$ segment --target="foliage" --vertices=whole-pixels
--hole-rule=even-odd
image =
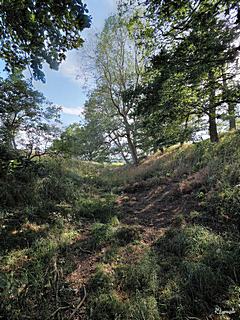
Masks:
[[[109,160],[109,154],[104,138],[103,133],[99,129],[96,122],[90,122],[82,127],[78,124],[73,124],[68,127],[61,135],[60,139],[54,141],[53,145],[51,149],[66,156],[76,157],[83,160],[90,161],[94,161],[103,162]]]
[[[83,41],[79,33],[84,29],[90,27],[90,18],[86,13],[88,12],[86,6],[80,0],[56,1],[49,0],[45,1],[28,1],[16,0],[12,1],[0,0],[0,15],[1,23],[0,32],[1,36],[0,39],[1,43],[0,58],[4,60],[7,65],[7,69],[13,71],[20,68],[24,69],[28,64],[33,71],[33,76],[37,79],[44,80],[44,75],[42,71],[43,62],[47,62],[51,68],[57,69],[60,62],[65,59],[67,50],[77,48],[82,45]]]
[[[45,153],[51,142],[58,135],[59,113],[59,108],[52,104],[46,101],[42,94],[35,90],[29,82],[23,79],[22,74],[14,74],[5,79],[0,81],[0,133],[2,170],[11,171],[14,166],[23,165],[27,165],[31,159]]]
[[[127,27],[127,22],[120,10],[117,14],[108,18],[105,23],[103,30],[99,36],[95,56],[95,61],[97,73],[97,89],[92,95],[88,104],[97,104],[96,107],[101,109],[105,115],[102,119],[102,123],[105,128],[107,136],[107,141],[113,144],[120,152],[121,157],[127,162],[130,154],[131,160],[134,164],[138,164],[137,135],[137,119],[132,114],[135,102],[135,95],[127,92],[131,89],[135,89],[139,83],[144,70],[143,55],[140,51],[134,37],[129,34]],[[112,116],[112,119],[105,122],[107,116]],[[111,131],[108,127],[111,122]],[[125,148],[127,145],[127,155]],[[126,94],[129,97],[126,99]]]
[[[86,282],[87,297],[86,310],[82,309],[88,319],[143,319],[184,319],[188,317],[207,317],[220,315],[227,311],[234,311],[233,318],[239,319],[239,273],[240,259],[239,234],[237,228],[238,193],[235,194],[239,180],[239,132],[225,134],[218,145],[207,141],[179,148],[171,148],[163,155],[158,154],[137,167],[115,167],[69,159],[46,157],[23,170],[17,169],[13,170],[6,185],[1,177],[1,211],[0,222],[1,254],[0,265],[1,307],[1,313],[5,318],[22,319],[33,316],[37,319],[49,317],[60,307],[67,307],[58,311],[60,317],[68,317],[72,305],[78,305],[81,293],[74,288],[83,278],[74,280],[79,273],[79,262],[84,269],[86,262],[91,271],[80,268],[89,278]],[[179,214],[173,222],[184,219],[184,223],[170,225],[152,245],[145,243],[144,226],[124,225],[121,220],[125,212],[116,219],[115,196],[109,193],[114,183],[123,184],[125,174],[128,181],[133,182],[134,188],[141,182],[140,188],[157,187],[168,180],[181,181],[201,171],[209,166],[208,176],[191,193],[191,199],[194,203],[203,202],[195,212]],[[93,272],[95,258],[100,263]],[[220,195],[222,200],[213,200]]]
[[[235,42],[239,35],[238,20],[237,15],[239,11],[236,3],[223,1],[215,2],[205,0],[200,3],[194,1],[178,4],[174,1],[151,1],[136,1],[143,10],[143,18],[138,9],[133,10],[132,21],[139,20],[141,25],[139,40],[144,48],[152,48],[148,63],[149,67],[144,75],[144,81],[135,92],[138,97],[138,101],[136,106],[137,114],[142,120],[141,125],[147,132],[147,136],[151,136],[155,144],[154,149],[180,142],[188,141],[193,139],[192,134],[197,131],[206,130],[201,122],[208,117],[208,131],[212,142],[218,142],[218,128],[219,119],[229,120],[229,129],[236,129],[236,106],[239,102],[239,85],[237,79],[238,70],[237,61],[238,48]],[[147,22],[144,16],[148,17]]]

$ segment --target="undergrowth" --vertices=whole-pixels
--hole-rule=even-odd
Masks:
[[[239,242],[240,216],[240,134],[237,132],[224,135],[219,144],[212,144],[208,141],[195,144],[169,148],[165,153],[152,156],[137,167],[122,167],[55,158],[46,158],[34,162],[27,168],[10,167],[6,174],[0,173],[0,238],[1,242],[0,255],[0,319],[67,319],[76,314],[72,319],[109,320],[180,320],[193,319],[240,320],[240,246]],[[121,221],[125,214],[116,205],[117,195],[126,192],[139,192],[144,188],[154,191],[162,183],[170,183],[181,187],[176,188],[178,199],[187,193],[194,206],[188,211],[180,213],[169,227],[151,246],[144,242],[144,226],[129,225]],[[82,298],[83,288],[78,288],[69,280],[85,261],[90,261],[88,273],[91,277],[84,280],[87,296],[83,308],[76,309]],[[175,193],[166,201],[174,201]]]

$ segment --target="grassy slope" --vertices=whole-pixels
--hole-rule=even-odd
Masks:
[[[223,136],[220,144],[214,146],[207,141],[198,144],[169,149],[164,155],[155,154],[137,168],[127,167],[115,168],[72,161],[49,160],[23,178],[20,171],[1,180],[0,188],[6,193],[2,197],[1,237],[0,288],[2,297],[0,318],[5,319],[132,319],[136,320],[209,319],[240,319],[240,246],[239,242],[240,212],[240,133]]]

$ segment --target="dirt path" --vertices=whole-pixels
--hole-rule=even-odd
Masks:
[[[174,224],[178,215],[184,213],[190,212],[195,206],[191,193],[181,190],[181,183],[178,181],[166,178],[163,180],[158,179],[160,182],[151,184],[151,181],[145,181],[128,186],[125,190],[124,194],[118,198],[118,204],[123,216],[122,222],[126,224],[140,226],[147,235],[151,234],[153,239],[154,240],[158,234],[162,234],[169,226]]]
[[[177,223],[177,217],[181,214],[187,215],[190,211],[196,209],[196,199],[193,198],[192,193],[194,186],[189,181],[195,180],[191,178],[185,181],[175,180],[168,178],[164,178],[157,181],[150,179],[136,183],[130,184],[122,190],[122,194],[117,199],[117,204],[118,208],[121,213],[121,224],[134,226],[140,229],[141,233],[141,242],[143,246],[135,246],[133,251],[130,255],[124,246],[119,253],[121,262],[125,264],[133,263],[141,257],[147,245],[149,247],[171,226]],[[80,237],[72,247],[71,254],[75,264],[75,270],[68,276],[68,280],[78,293],[86,286],[90,278],[96,270],[97,265],[102,259],[106,251],[111,246],[90,252],[86,249],[90,234],[90,226],[83,226]],[[80,319],[85,319],[83,315]],[[84,307],[82,311],[84,315]]]
[[[154,182],[150,179],[145,181],[128,185],[123,191],[122,195],[118,197],[117,202],[118,208],[122,215],[121,223],[128,225],[135,226],[141,230],[142,242],[147,245],[151,246],[159,236],[163,234],[169,226],[175,224],[179,215],[183,213],[189,212],[193,209],[195,204],[190,193],[183,193],[180,189],[180,182],[168,178],[164,178]],[[97,263],[99,263],[106,249],[98,250],[89,253],[84,251],[85,243],[88,239],[90,231],[86,228],[81,231],[81,238],[75,245],[75,250],[81,254],[75,256],[75,262],[77,266],[74,272],[69,276],[69,280],[79,288],[87,283],[90,277],[95,271]]]

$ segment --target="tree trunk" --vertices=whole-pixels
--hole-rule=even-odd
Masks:
[[[235,111],[235,107],[234,103],[229,103],[228,106],[229,122],[229,128],[230,132],[232,130],[236,130],[236,124]]]
[[[129,162],[127,158],[122,150],[120,150],[121,155],[126,164],[129,164]]]
[[[219,141],[218,133],[217,129],[216,116],[215,96],[214,75],[212,71],[211,70],[209,73],[210,95],[209,96],[209,108],[208,112],[209,120],[208,119],[209,125],[209,129],[210,141],[214,143],[220,142]]]
[[[210,141],[215,143],[219,142],[218,131],[217,132],[216,115],[216,109],[214,112],[213,107],[209,114],[209,129]]]
[[[235,104],[230,102],[228,102],[228,106],[229,124],[229,131],[234,130],[236,130],[236,126],[235,109]],[[228,94],[228,89],[226,77],[225,71],[227,68],[227,66],[226,65],[224,69],[223,67],[222,75],[223,81],[223,98],[227,98]]]
[[[131,130],[130,126],[126,117],[123,118],[126,132],[127,141],[129,149],[131,154],[132,160],[134,165],[137,165],[139,163],[139,159],[138,159],[136,147],[133,142],[132,139],[131,134]]]

